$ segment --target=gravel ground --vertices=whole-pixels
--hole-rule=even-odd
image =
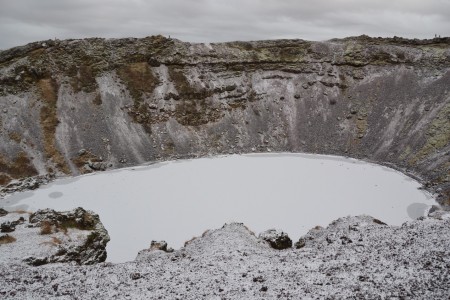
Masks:
[[[399,227],[388,226],[377,220],[367,216],[349,217],[338,219],[325,228],[314,228],[296,244],[301,248],[291,248],[283,250],[272,249],[267,243],[259,239],[243,224],[226,224],[220,229],[205,232],[202,237],[191,240],[185,247],[170,253],[158,250],[144,250],[139,253],[135,261],[121,264],[102,263],[91,266],[78,266],[74,264],[51,264],[39,267],[29,267],[16,261],[0,264],[0,298],[5,299],[204,299],[397,299],[448,299],[450,291],[450,214],[439,211],[428,217],[406,223]]]

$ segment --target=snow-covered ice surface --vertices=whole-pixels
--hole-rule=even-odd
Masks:
[[[399,225],[406,221],[424,215],[426,209],[435,202],[429,195],[417,189],[420,184],[401,173],[385,167],[356,160],[330,156],[298,154],[251,154],[177,161],[124,169],[60,180],[32,192],[17,193],[1,201],[0,206],[8,210],[21,209],[31,211],[41,208],[50,208],[61,211],[72,209],[79,206],[98,213],[111,238],[107,248],[109,262],[123,262],[133,260],[140,249],[148,248],[151,240],[166,240],[170,247],[179,248],[191,237],[200,235],[206,229],[217,228],[228,222],[243,222],[257,233],[275,227],[287,232],[292,239],[296,240],[311,228],[317,225],[325,226],[341,216],[368,214],[391,225]]]
[[[136,261],[120,264],[102,263],[91,266],[78,266],[67,264],[52,264],[39,267],[28,267],[22,264],[0,264],[0,298],[5,299],[431,299],[448,299],[450,288],[450,215],[438,211],[433,216],[406,223],[400,227],[384,225],[370,217],[365,216],[341,218],[325,229],[313,229],[306,237],[305,247],[298,249],[274,250],[256,237],[241,224],[229,224],[220,229],[207,232],[201,237],[190,242],[186,247],[172,253],[160,251],[144,251]]]

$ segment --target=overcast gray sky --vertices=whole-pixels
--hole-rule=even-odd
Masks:
[[[157,34],[170,35],[183,41],[202,42],[288,38],[298,38],[310,40],[324,40],[336,37],[342,37],[366,34],[373,36],[398,36],[424,38],[433,38],[435,33],[444,36],[450,36],[450,0],[263,0],[69,0],[0,0],[0,50],[38,40],[93,37],[142,37]]]

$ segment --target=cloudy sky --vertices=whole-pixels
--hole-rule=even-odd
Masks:
[[[185,41],[202,42],[288,38],[298,38],[310,40],[324,40],[332,38],[367,34],[373,36],[398,36],[424,38],[430,38],[437,34],[450,37],[450,0],[263,0],[27,0],[0,0],[0,50],[38,40],[93,37],[141,37],[157,34],[169,35]]]

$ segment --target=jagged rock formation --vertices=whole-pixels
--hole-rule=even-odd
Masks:
[[[79,208],[66,212],[57,212],[50,209],[40,210],[28,216],[28,212],[12,212],[0,217],[1,228],[8,228],[8,236],[14,239],[1,245],[0,264],[25,263],[32,266],[37,266],[51,263],[74,262],[81,265],[87,265],[104,262],[107,256],[106,251],[106,245],[109,241],[108,233],[101,223],[98,214]]]
[[[172,252],[175,250],[172,248],[168,247],[167,242],[163,241],[151,241],[150,247],[147,249],[142,250],[138,252],[137,258],[138,258],[144,255],[147,255],[148,252],[157,251],[157,250],[167,252]]]
[[[192,44],[157,36],[140,39],[93,39],[38,42],[0,52],[0,184],[7,185],[11,180],[43,174],[77,174],[152,161],[226,153],[285,151],[342,155],[365,159],[389,165],[419,177],[428,189],[440,193],[439,202],[449,204],[450,98],[450,38],[418,40],[370,38],[365,36],[320,42],[288,40],[210,44]]]
[[[341,218],[324,228],[314,228],[303,238],[307,242],[301,249],[291,248],[280,251],[271,248],[269,244],[258,238],[242,224],[229,224],[220,229],[208,231],[202,236],[191,241],[184,248],[171,252],[157,250],[141,252],[136,261],[122,264],[103,263],[90,266],[79,266],[54,264],[32,269],[22,264],[0,264],[0,296],[9,299],[37,298],[120,299],[126,298],[135,299],[257,299],[263,298],[276,299],[377,299],[381,298],[434,299],[447,299],[450,286],[450,251],[448,247],[450,240],[450,212],[436,211],[429,217],[406,223],[399,227],[386,225],[379,221],[367,216]]]

